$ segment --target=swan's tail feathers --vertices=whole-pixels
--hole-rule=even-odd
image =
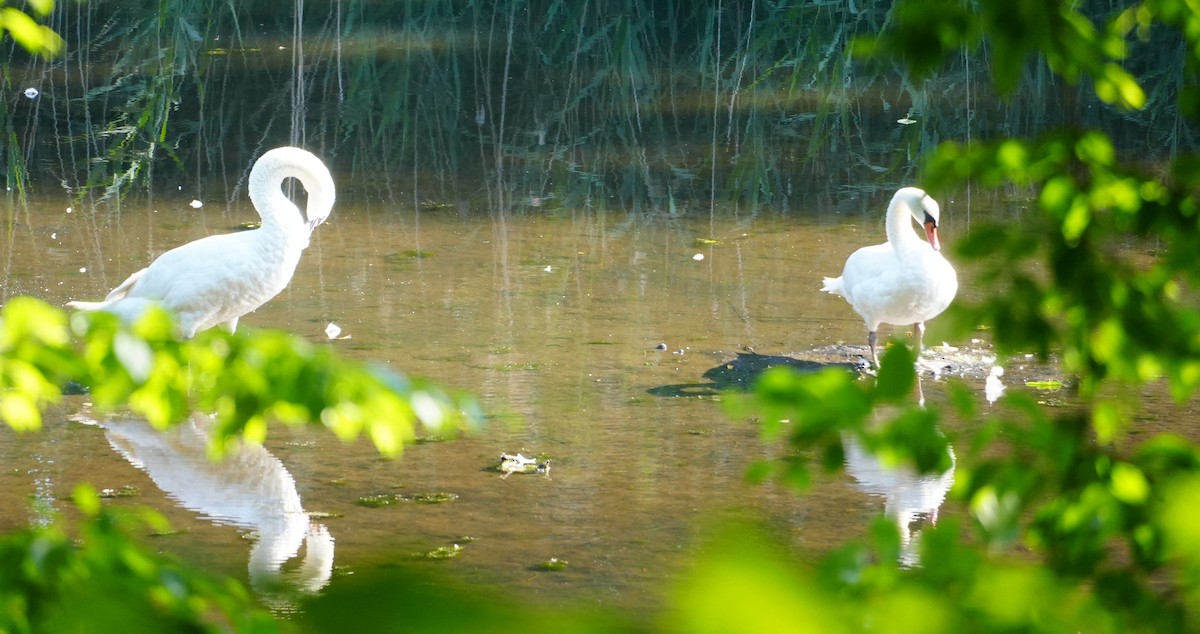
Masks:
[[[841,296],[844,296],[844,289],[843,278],[841,276],[834,278],[826,277],[822,279],[824,284],[821,289],[822,291]]]
[[[105,309],[112,303],[108,301],[92,302],[78,301],[67,302],[66,306],[80,310],[87,311],[93,311]]]
[[[106,301],[113,301],[127,297],[130,293],[135,285],[140,279],[142,275],[146,272],[147,268],[144,268],[131,275],[117,287],[112,290],[106,297]]]

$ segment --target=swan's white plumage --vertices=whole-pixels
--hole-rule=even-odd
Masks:
[[[906,187],[896,192],[889,205],[886,218],[887,242],[858,249],[847,260],[841,277],[825,278],[822,290],[844,297],[863,318],[869,331],[868,341],[873,362],[878,366],[875,350],[876,331],[881,323],[900,325],[914,324],[920,350],[925,322],[943,312],[955,297],[958,287],[955,269],[941,254],[937,234],[940,211],[938,203],[920,188]],[[922,240],[912,228],[909,218],[924,226],[928,242]]]
[[[262,225],[255,230],[206,237],[183,245],[162,254],[147,267],[131,275],[101,302],[69,302],[69,306],[85,310],[107,310],[127,321],[135,320],[151,305],[159,305],[174,313],[182,336],[191,337],[201,331],[220,324],[233,332],[241,316],[256,309],[283,290],[290,281],[303,251],[308,245],[311,231],[329,216],[335,199],[335,186],[329,171],[318,157],[300,148],[282,147],[265,152],[256,162],[249,176],[249,193],[252,202],[262,218]],[[289,176],[298,179],[307,190],[308,200],[304,215],[283,193],[282,184]]]

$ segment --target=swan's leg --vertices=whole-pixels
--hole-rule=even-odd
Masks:
[[[239,317],[235,317],[223,323],[222,325],[225,330],[231,334],[235,333]]]
[[[868,336],[868,341],[872,363],[875,369],[879,369],[879,363],[876,352],[876,330],[870,330]]]
[[[916,354],[918,359],[920,359],[923,349],[923,338],[925,327],[923,322],[919,322],[914,325],[914,332],[917,342]]]

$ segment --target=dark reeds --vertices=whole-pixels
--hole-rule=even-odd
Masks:
[[[787,210],[798,199],[857,189],[872,191],[914,180],[919,157],[941,140],[990,138],[1071,123],[1101,126],[1143,156],[1195,147],[1196,138],[1174,109],[1184,53],[1177,42],[1149,42],[1129,62],[1147,81],[1150,108],[1122,113],[1096,104],[1085,86],[1062,86],[1038,67],[1028,68],[1016,97],[1004,102],[979,93],[987,61],[964,56],[934,79],[914,85],[896,68],[861,65],[847,55],[853,37],[880,31],[890,20],[891,2],[867,0],[846,3],[757,0],[536,0],[381,2],[360,0],[132,1],[98,0],[86,3],[58,2],[49,24],[67,40],[67,54],[51,62],[30,58],[5,41],[2,152],[10,191],[64,192],[72,199],[184,190],[189,196],[217,184],[232,199],[253,159],[268,147],[296,142],[319,152],[334,166],[349,195],[380,196],[410,206],[432,204],[476,212],[611,209],[665,216],[768,205]],[[38,86],[42,96],[31,101],[20,94],[26,86]]]

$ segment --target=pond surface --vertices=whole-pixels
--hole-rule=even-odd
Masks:
[[[110,503],[148,505],[163,512],[183,532],[156,538],[152,544],[213,572],[251,579],[269,602],[285,611],[290,604],[262,584],[307,539],[308,565],[283,565],[291,585],[317,589],[348,575],[414,561],[529,601],[599,604],[637,614],[654,611],[711,529],[725,518],[754,518],[804,557],[813,557],[857,534],[883,510],[928,514],[937,509],[953,476],[916,482],[899,492],[880,484],[879,467],[852,450],[851,475],[829,476],[804,497],[779,484],[749,485],[743,477],[752,461],[779,455],[780,447],[763,444],[753,423],[727,419],[717,395],[721,375],[705,373],[743,354],[850,362],[853,348],[826,348],[842,342],[865,349],[864,325],[843,299],[818,292],[822,276],[839,274],[844,258],[858,246],[882,241],[885,194],[845,198],[798,216],[655,219],[563,212],[557,217],[482,217],[342,203],[316,232],[288,290],[241,321],[241,327],[286,329],[357,359],[376,361],[477,394],[492,419],[473,437],[413,445],[397,460],[381,460],[369,443],[342,444],[325,431],[274,428],[264,450],[218,466],[208,464],[189,430],[164,449],[126,420],[91,425],[85,397],[71,397],[48,414],[45,431],[27,436],[0,430],[0,453],[6,465],[0,495],[0,530],[44,521],[80,481],[132,495]],[[190,208],[185,200],[106,215],[40,203],[12,219],[3,274],[5,299],[23,293],[60,305],[71,299],[98,299],[164,249],[256,219],[250,206]],[[551,459],[550,474],[502,474],[496,469],[501,452]],[[968,217],[962,205],[943,200],[945,241],[966,232]],[[377,495],[418,497],[444,493],[458,497],[443,503],[410,501],[372,509],[358,500]],[[940,403],[945,383],[925,381],[926,400]],[[462,546],[457,558],[429,561],[427,552]],[[978,293],[960,266],[961,297]],[[965,376],[984,404],[983,375]],[[568,562],[562,571],[538,571],[551,558]],[[931,345],[942,341],[935,319],[925,341]],[[340,339],[326,338],[329,323],[341,327]],[[314,519],[295,521],[300,504]],[[283,548],[264,565],[265,550]]]

